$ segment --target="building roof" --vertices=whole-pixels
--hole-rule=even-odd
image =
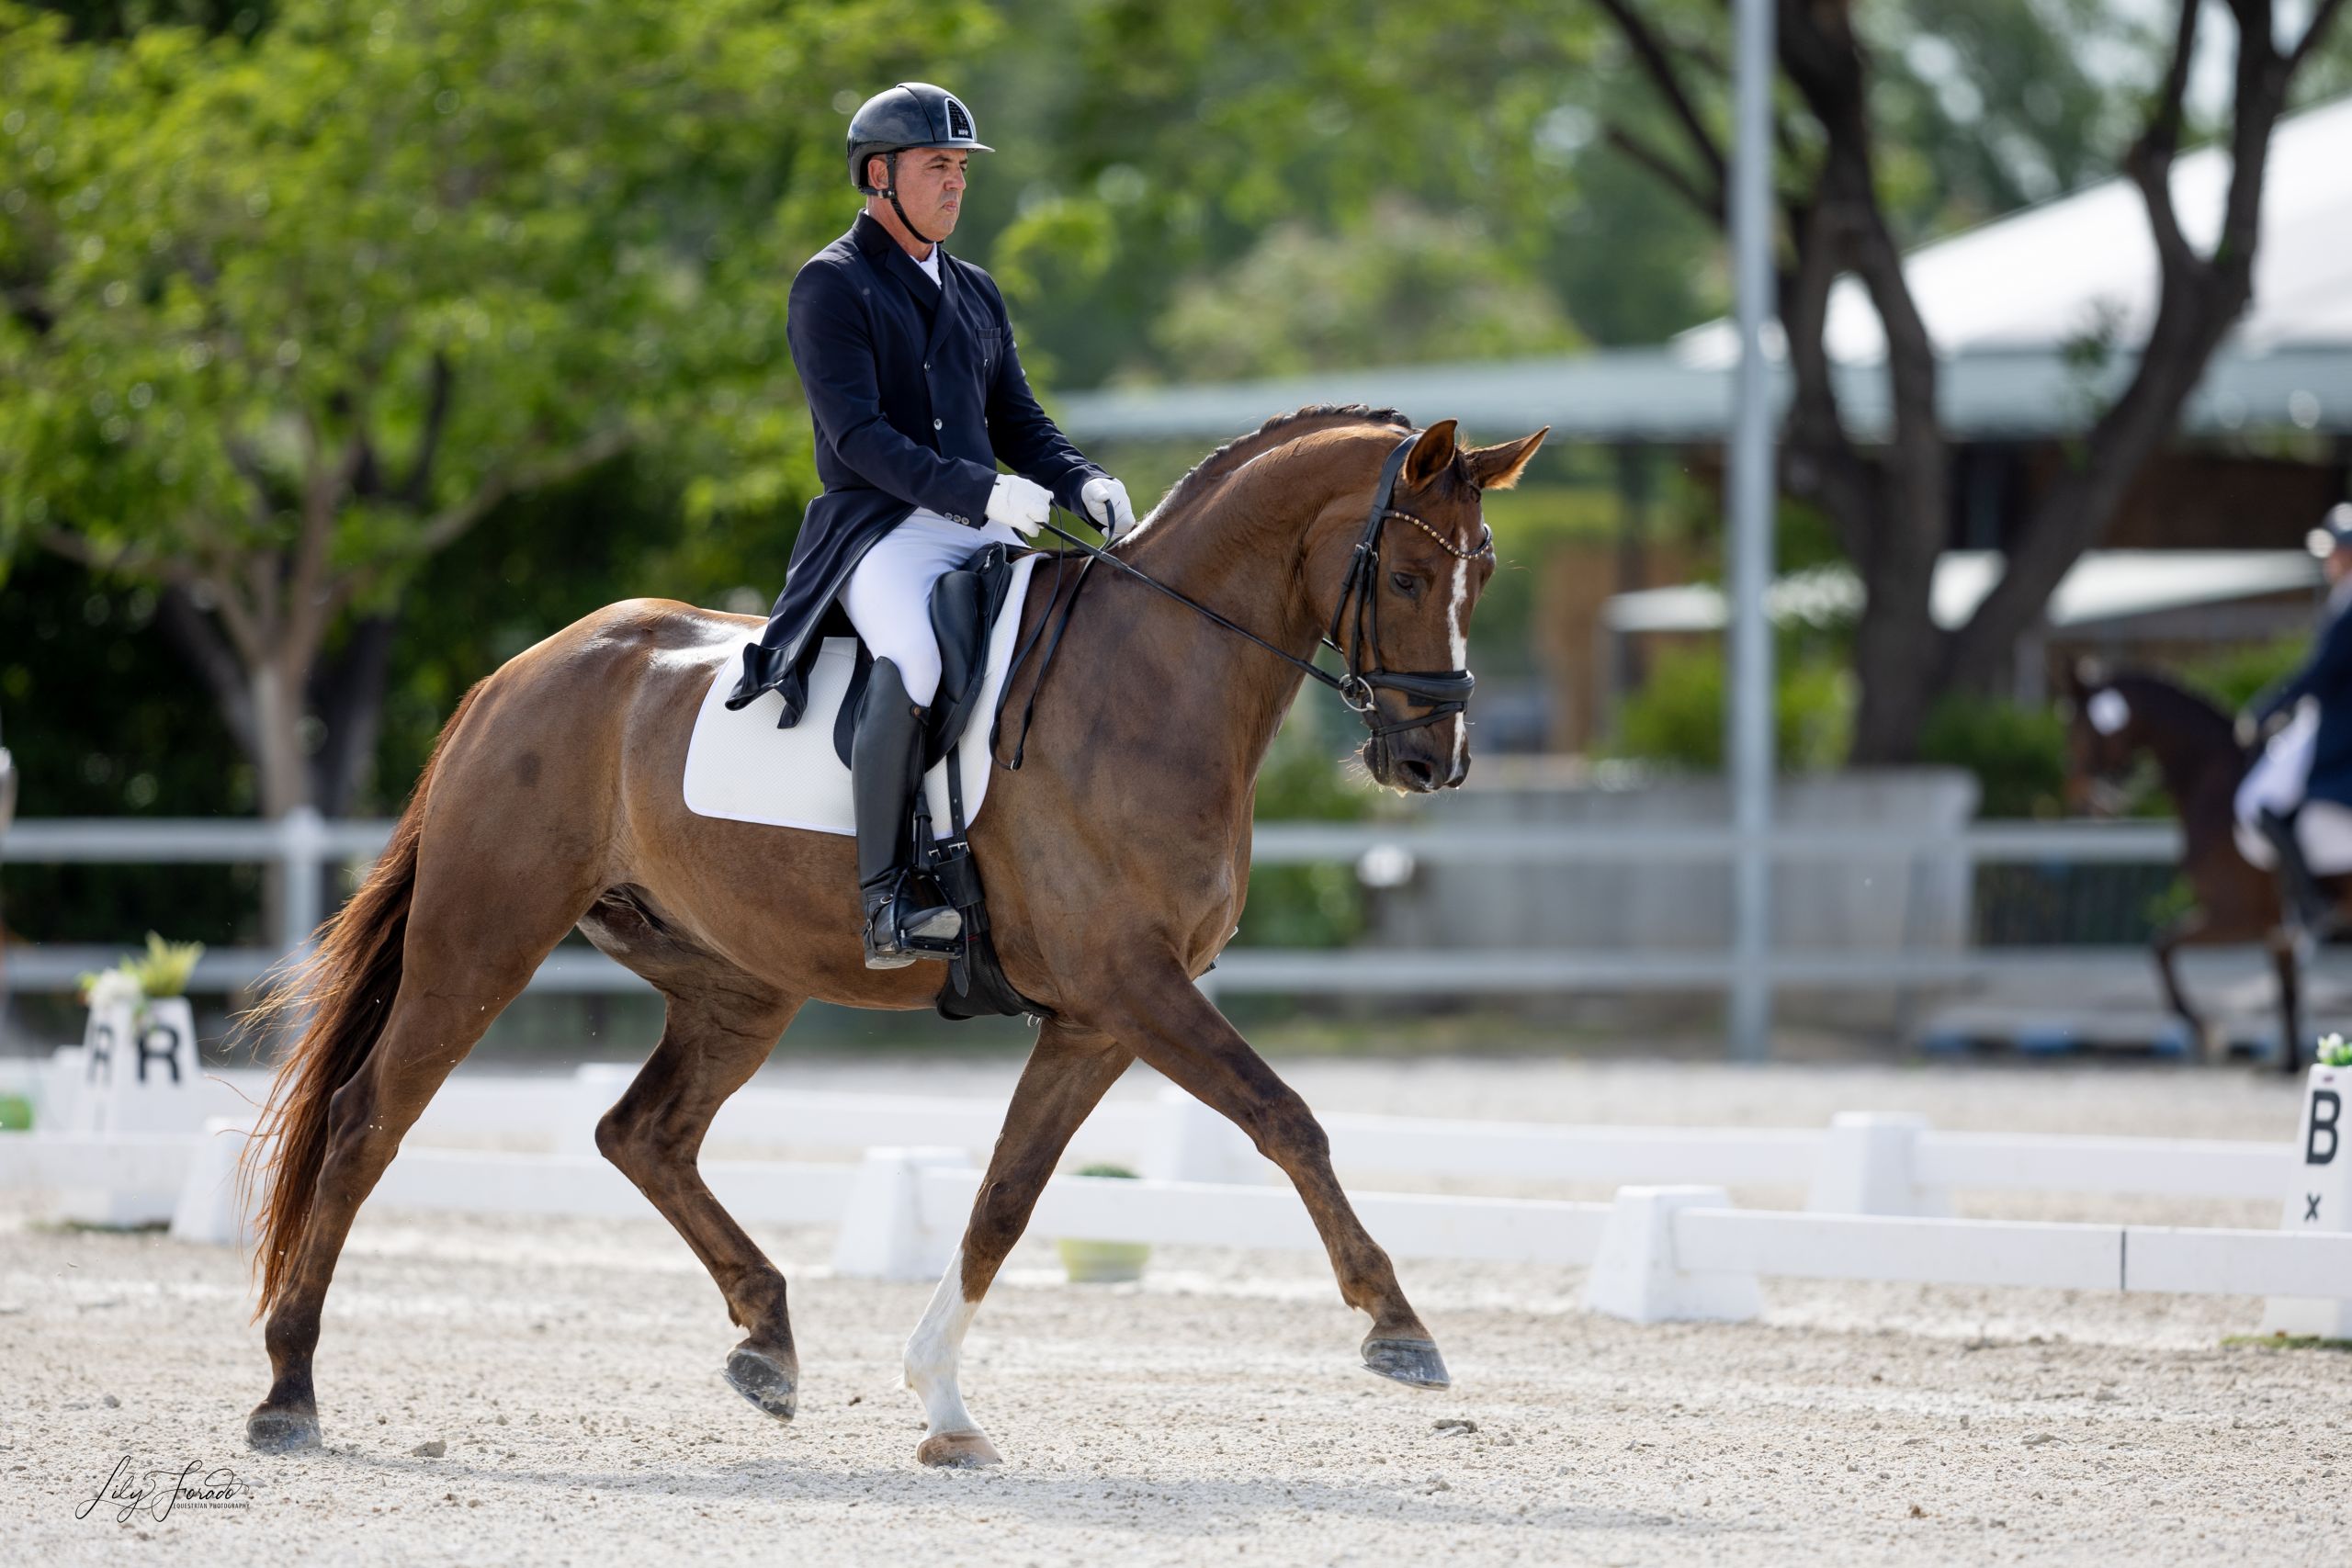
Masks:
[[[2144,336],[2157,278],[2153,243],[2136,188],[2117,178],[1915,250],[1905,272],[1945,361],[1939,394],[1947,432],[1962,440],[2043,437],[2080,431],[2127,381],[2137,354],[2084,355],[2086,341],[2135,344]],[[1582,440],[1712,443],[1729,426],[1735,340],[1726,321],[1693,328],[1665,347],[1507,361],[1368,368],[1247,382],[1072,393],[1057,400],[1064,424],[1080,438],[1225,439],[1303,403],[1359,401],[1401,408],[1418,419],[1457,418],[1488,441],[1546,424]],[[2183,429],[2206,435],[2249,428],[2352,434],[2352,97],[2283,118],[2272,138],[2254,302],[2183,411]],[[1847,278],[1834,291],[1827,330],[1850,429],[1866,441],[1884,435],[1888,415],[1879,325],[1858,285]],[[2207,244],[2217,231],[2229,166],[2222,150],[2209,147],[2177,160],[2172,186],[2185,232]],[[1786,371],[1775,364],[1776,398],[1787,397]]]
[[[2135,186],[2119,176],[1915,249],[1905,259],[1905,276],[1939,352],[1951,355],[2039,350],[2095,338],[2130,344],[2143,341],[2154,316],[2160,270],[2143,198]],[[2352,344],[2352,96],[2280,119],[2267,155],[2253,299],[2232,336],[2246,355],[2315,344]],[[2220,231],[2232,164],[2218,144],[2177,158],[2169,182],[2182,230],[2189,243],[2209,250]],[[1885,344],[1880,322],[1858,280],[1849,276],[1834,286],[1825,331],[1832,357],[1852,365],[1883,361]],[[1736,362],[1736,338],[1730,321],[1718,320],[1683,333],[1674,344],[1687,364],[1722,367]]]
[[[2146,615],[2318,589],[2322,580],[2318,562],[2304,551],[2091,551],[2079,558],[2051,597],[2044,623],[2053,629],[2086,626]],[[1602,624],[1616,632],[1709,632],[1722,629],[1728,620],[1724,595],[1711,584],[1687,584],[1613,595],[1602,606]],[[1776,623],[1824,623],[1859,613],[1864,594],[1850,569],[1832,565],[1782,576],[1766,592],[1767,612]],[[1939,558],[1932,581],[1930,615],[1939,626],[1951,630],[1962,625],[2000,579],[2004,560],[1994,551],[1951,551]]]
[[[1278,413],[1310,403],[1359,402],[1400,408],[1418,420],[1457,418],[1482,442],[1510,438],[1547,423],[1559,434],[1597,442],[1717,442],[1728,426],[1734,386],[1730,368],[1693,367],[1667,348],[1537,359],[1337,371],[1261,381],[1068,394],[1057,400],[1059,421],[1078,439],[1228,439]],[[1971,354],[1947,362],[1939,380],[1939,402],[1947,434],[1962,440],[2019,439],[2079,431],[2128,379],[2137,355],[2118,355],[2102,367],[2084,366],[2060,351]],[[2183,429],[2201,435],[2265,429],[2352,434],[2352,344],[2280,348],[2258,355],[2224,347],[2181,413]],[[1874,367],[1847,366],[1837,374],[1849,427],[1863,441],[1884,436],[1889,411],[1883,375]],[[1787,377],[1774,366],[1775,398],[1787,398]]]

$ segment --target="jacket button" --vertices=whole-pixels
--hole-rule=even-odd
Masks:
[[[923,368],[928,371],[932,368],[932,363],[926,360],[923,364]]]
[[[934,430],[939,430],[944,428],[944,422],[940,419],[934,417],[933,423]]]

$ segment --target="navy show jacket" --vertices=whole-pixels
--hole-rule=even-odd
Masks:
[[[851,230],[803,265],[790,289],[786,335],[815,426],[815,465],[824,491],[808,504],[782,590],[761,637],[744,650],[744,671],[726,702],[738,708],[771,689],[784,697],[783,728],[797,723],[806,704],[806,676],[830,611],[866,549],[920,506],[976,528],[982,523],[1000,461],[1050,490],[1063,507],[1078,512],[1080,490],[1102,470],[1088,463],[1041,409],[1022,372],[1001,294],[989,273],[938,248],[940,281],[936,286],[877,221],[861,211]]]
[[[2312,651],[2300,671],[2262,697],[2256,716],[2266,723],[2308,695],[2318,703],[2320,716],[2304,798],[2352,806],[2352,604],[2331,592],[2328,613],[2318,633]]]

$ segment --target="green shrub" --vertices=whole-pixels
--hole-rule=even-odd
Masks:
[[[1620,711],[1618,740],[1609,749],[1611,754],[1699,771],[1718,771],[1724,765],[1724,661],[1714,649],[1679,649],[1664,651],[1654,660],[1648,678]],[[1798,660],[1780,667],[1776,694],[1776,744],[1780,768],[1785,772],[1824,772],[1843,764],[1850,741],[1855,687],[1849,672],[1840,664],[1817,657]]]
[[[2227,649],[2179,663],[2177,673],[2181,682],[2221,705],[2233,715],[2246,708],[2257,695],[2295,671],[2310,652],[2310,638],[2294,636],[2261,644]]]
[[[1980,817],[1993,818],[2049,818],[2065,814],[2064,793],[2068,765],[2065,721],[2053,707],[1953,693],[1938,701],[1922,728],[1919,752],[1922,761],[1964,768],[1975,773],[1981,785]]]
[[[1321,705],[1306,700],[1293,706],[1258,775],[1254,815],[1258,820],[1353,820],[1371,816],[1379,808],[1382,796],[1363,777],[1361,766],[1344,759]],[[1291,948],[1342,947],[1361,934],[1365,923],[1364,897],[1351,863],[1252,867],[1239,940],[1243,944]],[[1349,740],[1357,737],[1351,721]]]

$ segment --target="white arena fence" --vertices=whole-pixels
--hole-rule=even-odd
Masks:
[[[1938,1132],[1917,1116],[1849,1112],[1822,1130],[1643,1128],[1458,1122],[1341,1113],[1322,1116],[1339,1166],[1441,1178],[1623,1183],[1613,1202],[1353,1190],[1366,1226],[1396,1257],[1588,1269],[1587,1304],[1634,1321],[1757,1316],[1758,1277],[2270,1296],[2267,1328],[2352,1337],[2352,1156],[2341,1158],[2336,1130],[2352,1069],[2312,1068],[2300,1139],[2291,1145]],[[1003,1111],[997,1101],[757,1089],[730,1100],[707,1142],[861,1149],[854,1163],[707,1158],[700,1167],[712,1190],[745,1223],[833,1227],[837,1273],[910,1281],[936,1276],[959,1237]],[[1106,1103],[1073,1141],[1073,1156],[1132,1158],[1143,1179],[1058,1177],[1047,1184],[1029,1227],[1037,1236],[1314,1252],[1322,1247],[1295,1195],[1224,1121],[1172,1089],[1155,1101]],[[378,1187],[377,1201],[426,1212],[643,1218],[644,1198],[591,1148],[594,1122],[635,1070],[594,1065],[568,1077],[452,1079]],[[245,1234],[230,1192],[259,1075],[217,1075],[186,1096],[202,1133],[46,1132],[0,1134],[0,1188],[45,1191],[63,1216],[117,1224],[169,1222],[181,1239],[226,1242]],[[2284,1201],[2279,1231],[1942,1218],[1953,1188]],[[88,1094],[77,1047],[16,1080],[40,1097],[44,1125],[71,1125]],[[1733,1208],[1725,1186],[1804,1186],[1807,1213]],[[524,1153],[433,1146],[432,1139],[491,1134],[550,1145]]]
[[[325,912],[318,898],[327,867],[367,865],[390,837],[390,821],[328,819],[305,807],[277,819],[59,818],[19,820],[0,836],[0,859],[27,863],[272,863],[288,871],[275,946],[212,949],[202,957],[192,984],[209,992],[251,987],[300,947]],[[1754,979],[1730,951],[1465,950],[1431,947],[1333,950],[1230,949],[1201,984],[1213,992],[1498,995],[1580,989],[1633,992],[1726,989]],[[1255,864],[1353,863],[1369,883],[1391,883],[1416,864],[1729,864],[1744,842],[1727,824],[1697,822],[1667,825],[1258,822],[1252,830]],[[2106,863],[2166,864],[2179,855],[2177,826],[2162,822],[1986,822],[1959,831],[1781,825],[1766,837],[1765,852],[1775,863],[1841,862],[1877,864]],[[2148,960],[2143,948],[2075,947],[1771,951],[1761,959],[1762,978],[1771,986],[1884,991],[2007,977],[2144,976]],[[21,990],[62,990],[117,956],[107,947],[38,945],[13,947],[5,956],[5,980]],[[639,978],[596,951],[568,946],[549,954],[531,983],[539,991],[606,993],[641,988]],[[2238,970],[2226,953],[2184,954],[2197,979]]]

